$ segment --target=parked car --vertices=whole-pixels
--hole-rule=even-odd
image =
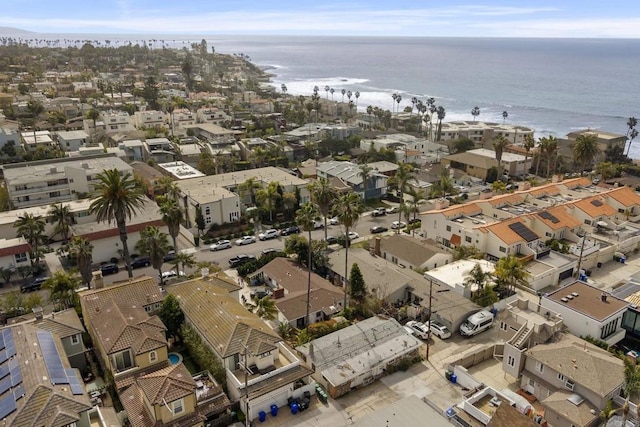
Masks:
[[[244,236],[235,241],[235,244],[239,246],[249,244],[255,243],[256,242],[256,238],[253,236]]]
[[[353,240],[359,238],[359,234],[358,233],[353,231],[349,231],[348,234],[348,236],[349,240]]]
[[[402,221],[393,221],[391,224],[391,229],[401,229],[406,227],[406,223]]]
[[[150,266],[151,264],[149,257],[143,256],[145,257],[139,257],[135,259],[131,262],[131,267],[134,268],[138,268]]]
[[[277,252],[278,251],[274,248],[265,248],[267,249],[263,249],[261,253],[262,255],[263,256],[268,255],[268,254]]]
[[[371,216],[375,217],[382,216],[386,215],[387,211],[383,208],[377,208],[372,211]]]
[[[389,214],[397,213],[398,212],[398,208],[396,207],[391,207],[386,209],[386,213]]]
[[[429,328],[431,332],[432,333],[437,336],[441,339],[443,339],[443,340],[448,338],[452,335],[449,329],[444,325],[440,323],[435,321],[431,321],[430,323],[429,321]]]
[[[413,320],[408,321],[405,326],[411,328],[414,332],[416,336],[422,339],[429,339],[430,332],[428,326],[421,322],[420,322]]]
[[[330,218],[328,222],[329,222],[330,225],[339,225],[339,220],[337,216]]]
[[[413,336],[415,335],[415,331],[411,328],[405,325],[403,327],[407,334]]]
[[[493,314],[487,310],[482,310],[468,317],[466,321],[461,324],[459,330],[461,335],[467,337],[475,335],[484,331],[492,327],[494,320]]]
[[[288,235],[300,233],[300,231],[299,227],[294,225],[295,226],[291,226],[282,230],[280,234],[283,236],[288,236]]]
[[[175,260],[176,256],[176,251],[174,250],[170,250],[163,258],[163,262],[169,262]]]
[[[335,236],[327,236],[326,241],[329,245],[333,244],[337,244],[338,242],[338,238]]]
[[[370,228],[370,232],[373,234],[382,233],[388,231],[388,228],[383,226],[374,226]]]
[[[413,218],[408,221],[409,224],[421,223],[421,219],[419,218]]]
[[[119,272],[119,267],[115,264],[110,264],[105,264],[100,267],[100,271],[101,271],[103,276],[106,275],[115,274]]]
[[[245,263],[252,261],[256,259],[256,257],[252,255],[241,254],[236,256],[229,259],[229,263],[232,268],[238,267],[239,266]]]
[[[180,277],[184,277],[185,275],[186,274],[182,271],[177,272],[174,270],[171,270],[163,272],[161,276],[163,280],[166,280],[171,278]]]
[[[219,241],[213,244],[209,247],[210,251],[217,251],[225,249],[230,249],[232,246],[230,241],[228,240],[219,240]]]
[[[269,229],[259,234],[258,237],[261,241],[277,238],[278,236],[278,230],[274,229]]]
[[[27,284],[22,284],[20,288],[20,291],[24,293],[24,292],[28,292],[35,291],[39,290],[44,282],[50,278],[48,277],[40,277],[35,279],[31,282]]]
[[[315,220],[313,224],[313,228],[316,229],[320,229],[324,228],[324,224],[322,220]]]

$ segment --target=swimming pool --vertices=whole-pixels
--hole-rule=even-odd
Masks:
[[[171,364],[171,365],[175,365],[181,363],[183,359],[182,355],[173,352],[168,354],[168,358]]]

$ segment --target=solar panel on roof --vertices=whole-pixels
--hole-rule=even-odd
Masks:
[[[70,387],[73,395],[80,395],[84,394],[84,386],[78,377],[74,369],[65,369]]]
[[[37,331],[37,335],[45,363],[49,376],[49,378],[52,384],[68,384],[69,382],[63,365],[52,334],[47,331]]]
[[[1,399],[0,400],[0,419],[4,419],[5,418],[17,409],[15,400],[13,396],[6,396],[5,398]]]
[[[0,350],[0,364],[1,364],[5,363],[8,359],[7,353],[6,349],[2,349],[4,350]]]
[[[603,203],[599,200],[593,200],[592,199],[591,204],[594,206],[598,207],[603,206]]]
[[[0,381],[0,395],[4,394],[7,391],[11,388],[11,377],[9,376]]]
[[[509,228],[517,234],[528,242],[530,242],[538,239],[538,236],[532,231],[520,222],[514,222],[516,223],[509,224]]]
[[[25,390],[23,386],[21,385],[15,389],[13,393],[14,397],[15,402],[16,401],[25,396]]]
[[[5,363],[5,364],[0,365],[0,380],[8,375],[9,375],[10,371],[9,364]]]
[[[555,224],[560,222],[555,216],[547,211],[544,211],[539,214],[543,219],[546,219],[551,221],[551,222]]]
[[[21,372],[19,365],[17,368],[10,370],[12,386],[14,387],[22,383],[23,379]]]
[[[0,349],[4,349],[5,348],[4,339],[4,333],[3,333],[1,334],[0,335]]]
[[[5,349],[7,352],[8,359],[16,354],[15,344],[14,342],[13,333],[11,329],[5,329],[3,332],[3,336],[5,345]]]

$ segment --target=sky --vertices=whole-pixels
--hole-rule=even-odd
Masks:
[[[365,36],[574,37],[640,38],[640,0],[480,0],[411,1],[401,0],[328,0],[322,1],[296,0],[85,0],[0,0],[0,27],[9,27],[41,33],[166,34],[360,35]]]

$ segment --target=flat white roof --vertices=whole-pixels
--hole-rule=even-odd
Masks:
[[[513,153],[503,152],[502,157],[502,162],[516,162],[525,161],[525,156]],[[485,157],[488,157],[495,160],[495,151],[483,148],[479,148],[477,149],[469,150],[468,153],[471,153]],[[531,159],[531,157],[528,158]]]
[[[65,140],[84,139],[86,139],[90,136],[83,130],[78,130],[74,131],[61,131],[57,132],[58,138],[61,138]]]
[[[423,274],[426,279],[432,279],[449,286],[453,288],[457,285],[462,285],[470,271],[473,269],[476,264],[480,264],[484,272],[494,273],[495,268],[494,264],[486,260],[460,260],[428,271]]]
[[[50,205],[30,207],[2,212],[0,212],[0,225],[13,224],[19,217],[24,215],[25,213],[35,215],[46,216],[51,207]],[[71,213],[75,213],[88,211],[91,203],[93,199],[82,199],[66,202],[62,202],[63,205],[69,206]]]
[[[197,178],[207,176],[195,168],[187,164],[182,161],[176,161],[174,162],[164,163],[158,164],[159,167],[167,172],[177,179],[181,180],[191,178]]]

